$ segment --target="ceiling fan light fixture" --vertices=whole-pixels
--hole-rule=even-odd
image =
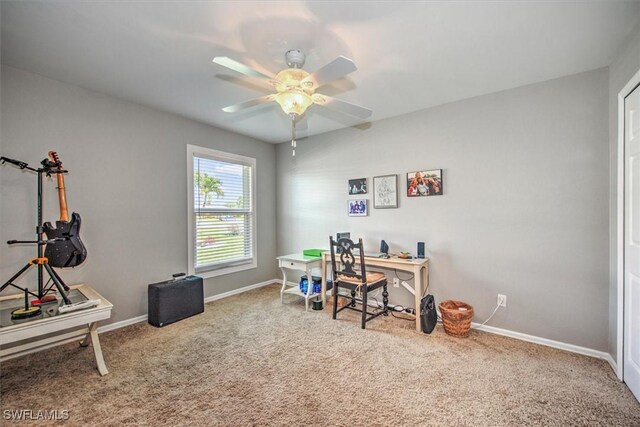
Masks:
[[[289,115],[294,114],[301,116],[313,102],[310,96],[303,91],[292,90],[292,91],[281,92],[274,95],[276,101],[281,107],[285,113]]]
[[[301,69],[295,69],[291,68],[280,71],[276,76],[277,83],[276,84],[276,90],[281,91],[285,91],[291,88],[302,88],[301,81],[308,77],[309,73]],[[309,90],[309,86],[305,85],[304,89]]]
[[[312,74],[302,69],[305,62],[305,55],[301,50],[293,49],[286,52],[285,57],[288,68],[281,71],[275,75],[261,72],[227,57],[215,57],[213,62],[246,76],[262,80],[276,89],[276,93],[253,99],[223,108],[225,112],[234,113],[246,109],[276,101],[282,109],[292,120],[292,134],[291,143],[295,157],[296,139],[295,131],[297,119],[304,114],[309,106],[315,103],[323,106],[358,118],[365,119],[371,116],[372,110],[332,97],[315,93],[317,89],[333,81],[344,77],[357,69],[353,61],[343,56],[338,57]]]

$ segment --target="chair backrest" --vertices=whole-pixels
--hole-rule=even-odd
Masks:
[[[364,284],[366,284],[366,273],[364,257],[364,252],[362,238],[360,238],[357,244],[347,238],[341,238],[336,242],[331,235],[330,240],[331,259],[334,283],[337,281],[337,277],[339,274],[349,277],[353,277],[359,280]],[[342,269],[338,271],[336,260],[336,252],[335,248],[340,248],[339,259]],[[353,249],[359,249],[359,258],[356,262],[356,257],[353,253]],[[355,265],[359,263],[359,271],[355,269]]]

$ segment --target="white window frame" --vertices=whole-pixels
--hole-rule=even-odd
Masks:
[[[256,181],[256,159],[249,157],[198,146],[187,144],[187,185],[188,207],[188,271],[190,275],[196,274],[195,267],[194,202],[194,156],[211,158],[215,160],[239,163],[241,163],[251,167],[251,201],[252,213],[251,217],[252,243],[252,260],[241,264],[226,266],[213,267],[209,270],[196,273],[201,277],[206,278],[219,276],[251,269],[257,268],[257,228]]]

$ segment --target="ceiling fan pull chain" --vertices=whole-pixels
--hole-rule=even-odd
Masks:
[[[295,157],[295,151],[296,145],[295,132],[296,114],[292,113],[291,112],[290,116],[292,120],[292,138],[291,142],[292,150],[292,157]]]

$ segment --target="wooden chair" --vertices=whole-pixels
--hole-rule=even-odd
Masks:
[[[387,281],[384,273],[366,271],[365,259],[362,238],[356,245],[351,239],[341,238],[337,242],[330,236],[331,259],[333,275],[333,320],[337,318],[337,313],[345,309],[350,309],[362,313],[362,329],[364,329],[367,322],[382,314],[388,315],[388,300]],[[368,292],[378,289],[383,287],[383,310],[373,313],[367,311]],[[338,298],[345,298],[349,300],[348,304],[338,309]],[[351,295],[339,295],[339,287],[351,290]],[[341,269],[337,269],[336,256],[336,248],[340,249],[338,254]],[[354,256],[353,249],[359,249],[359,255]],[[362,294],[361,299],[355,297],[358,290]],[[356,308],[356,302],[361,302],[362,309]],[[359,272],[355,267],[359,263]]]

